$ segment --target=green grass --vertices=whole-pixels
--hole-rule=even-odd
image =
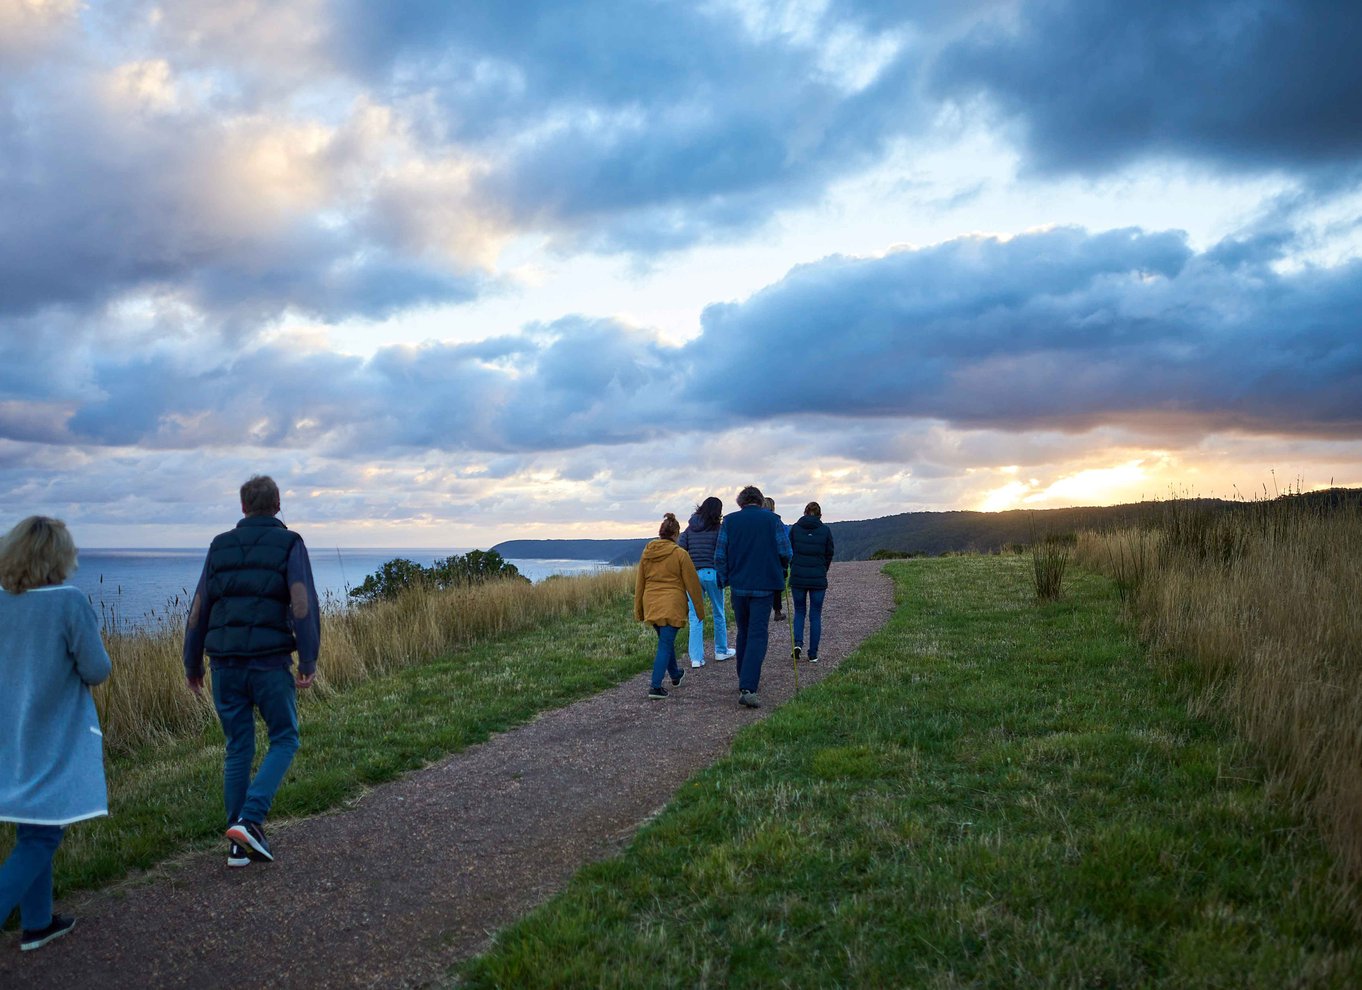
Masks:
[[[301,693],[302,746],[275,800],[272,821],[315,814],[335,807],[371,786],[484,740],[494,733],[526,722],[538,713],[595,694],[639,672],[650,664],[655,641],[646,627],[633,621],[628,595],[601,603],[578,616],[536,630],[503,636],[447,657],[365,682],[323,700]],[[187,850],[221,844],[223,737],[215,722],[197,736],[146,746],[132,754],[108,758],[111,817],[79,823],[69,830],[56,858],[54,882],[58,898],[74,889],[101,886]],[[0,832],[0,860],[13,844],[13,825]],[[257,738],[257,759],[267,743],[262,729]]]
[[[1362,987],[1362,956],[1349,902],[1317,837],[1281,798],[1267,792],[1255,762],[1224,726],[1191,718],[1185,699],[1156,673],[1119,623],[1116,595],[1106,580],[1074,573],[1062,601],[1037,607],[1025,558],[959,557],[892,565],[901,606],[888,625],[828,678],[738,737],[731,755],[687,783],[664,813],[644,828],[622,856],[581,870],[565,892],[499,935],[491,951],[463,966],[454,979],[473,987],[791,986],[930,987]]]

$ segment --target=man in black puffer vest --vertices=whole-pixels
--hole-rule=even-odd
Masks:
[[[230,845],[227,866],[242,867],[254,860],[273,861],[262,827],[276,792],[299,746],[296,688],[308,688],[314,679],[320,644],[320,609],[304,541],[276,518],[280,510],[280,490],[269,476],[254,476],[240,488],[243,517],[234,529],[214,537],[190,608],[182,653],[188,686],[197,694],[204,690],[204,651],[212,661],[212,697],[225,734],[224,793]],[[253,779],[250,774],[254,756],[256,711],[267,727],[270,745]],[[291,672],[293,652],[300,657],[297,678]]]

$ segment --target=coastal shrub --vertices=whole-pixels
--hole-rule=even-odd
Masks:
[[[437,590],[480,584],[494,580],[520,580],[528,583],[515,566],[506,561],[497,551],[474,550],[464,554],[435,560],[431,567],[425,567],[405,558],[396,558],[385,563],[374,574],[368,575],[360,585],[347,593],[360,605],[390,599],[418,585]]]

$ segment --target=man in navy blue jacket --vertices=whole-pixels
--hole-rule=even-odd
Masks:
[[[764,497],[758,488],[749,485],[736,496],[739,511],[724,517],[715,551],[715,562],[720,587],[729,587],[737,626],[736,663],[739,676],[740,704],[752,708],[761,707],[757,696],[761,670],[768,644],[768,626],[774,594],[784,588],[786,571],[792,556],[790,542],[783,524],[777,516],[763,507]]]
[[[278,520],[281,493],[269,476],[254,476],[240,488],[243,517],[235,528],[214,538],[190,608],[182,653],[188,686],[197,694],[204,689],[203,654],[212,658],[212,697],[225,734],[224,794],[230,845],[227,866],[242,867],[255,860],[272,861],[262,824],[300,743],[295,688],[307,688],[313,683],[320,646],[319,606],[304,540]],[[253,778],[251,772],[255,749],[255,716],[257,711],[268,729],[269,748]],[[294,651],[298,654],[298,674],[291,673]]]

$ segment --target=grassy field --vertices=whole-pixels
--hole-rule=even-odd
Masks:
[[[693,778],[620,857],[581,871],[564,893],[498,936],[492,949],[450,977],[471,987],[825,987],[1352,987],[1362,985],[1362,956],[1351,902],[1321,842],[1281,794],[1265,787],[1257,758],[1236,742],[1228,725],[1191,714],[1187,700],[1120,625],[1120,604],[1110,581],[1082,573],[1068,576],[1062,601],[1037,606],[1029,561],[1019,557],[956,557],[891,565],[902,606],[887,626],[827,679],[740,735],[730,756]]]
[[[620,570],[567,578],[553,578],[532,586],[524,581],[498,581],[440,590],[419,586],[407,589],[399,598],[347,609],[323,607],[323,655],[311,694],[325,698],[361,682],[440,657],[458,649],[516,631],[556,624],[602,602],[633,593],[633,572]],[[127,755],[146,746],[196,736],[217,721],[209,696],[196,697],[185,690],[181,656],[183,610],[174,621],[144,630],[103,634],[114,668],[112,677],[93,691],[109,753]]]
[[[1199,707],[1231,722],[1241,735],[1255,743],[1274,775],[1311,814],[1337,857],[1357,880],[1362,881],[1362,664],[1362,517],[1350,510],[1321,511],[1298,498],[1289,497],[1249,504],[1235,514],[1210,515],[1174,506],[1162,528],[1084,535],[1078,548],[1083,563],[1118,580],[1142,639],[1168,674],[1181,680]]]

